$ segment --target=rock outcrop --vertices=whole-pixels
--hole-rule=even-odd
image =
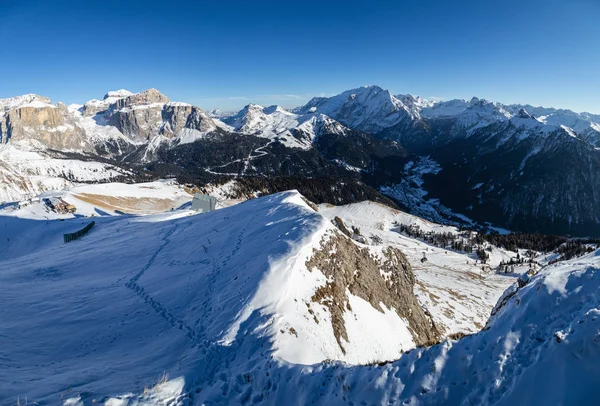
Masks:
[[[46,98],[38,97],[4,112],[0,117],[0,143],[14,142],[31,146],[42,146],[59,150],[66,150],[85,149],[88,144],[84,131],[70,114],[66,106],[61,103],[54,105]]]
[[[150,140],[159,135],[169,138],[174,138],[184,129],[197,131],[203,133],[216,130],[216,125],[212,119],[197,107],[184,103],[171,103],[169,98],[155,89],[150,89],[124,98],[118,99],[106,114],[108,123],[114,126],[125,135],[136,141]]]
[[[335,337],[341,349],[345,353],[344,342],[349,342],[344,320],[344,315],[350,308],[347,292],[370,303],[373,308],[383,312],[382,304],[388,309],[392,309],[402,318],[406,320],[414,341],[417,346],[434,344],[440,340],[440,334],[433,322],[421,307],[413,291],[415,279],[408,261],[400,250],[390,247],[383,249],[381,257],[376,257],[365,247],[361,247],[339,233],[324,237],[320,247],[305,264],[309,270],[318,269],[327,277],[328,282],[317,290],[312,298],[313,302],[319,303],[329,308]]]

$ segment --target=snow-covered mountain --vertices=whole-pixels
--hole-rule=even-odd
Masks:
[[[199,108],[185,103],[171,102],[169,98],[155,89],[151,89],[135,94],[126,90],[109,91],[102,100],[91,100],[82,105],[74,105],[67,107],[61,103],[53,104],[49,99],[35,95],[29,95],[0,100],[0,140],[5,143],[9,141],[27,146],[33,145],[39,149],[49,148],[62,151],[66,150],[115,156],[129,152],[138,146],[151,142],[155,144],[167,141],[177,144],[191,142],[217,130],[219,125]]]
[[[132,173],[145,173],[151,177],[177,176],[200,186],[218,177],[262,177],[263,188],[266,178],[336,178],[346,180],[339,185],[363,185],[383,191],[410,210],[440,221],[450,212],[472,219],[470,224],[492,222],[503,227],[517,230],[580,235],[600,235],[600,220],[596,214],[600,208],[600,176],[599,117],[591,114],[525,105],[505,105],[480,99],[434,102],[412,95],[395,94],[376,86],[365,86],[328,98],[315,98],[303,107],[288,111],[278,106],[266,107],[250,104],[236,114],[222,115],[222,121],[189,104],[174,102],[154,88],[136,94],[123,89],[109,92],[102,99],[68,107],[37,95],[27,95],[0,101],[0,140],[22,150],[34,151],[42,156],[87,160],[137,167]],[[426,160],[435,171],[414,175],[415,170]],[[356,201],[335,197],[335,203]],[[4,179],[19,179],[16,173]],[[278,185],[267,189],[283,190]],[[9,186],[14,191],[21,187]],[[419,178],[417,183],[407,181]]]
[[[21,395],[49,402],[70,383],[72,388],[94,396],[119,395],[132,389],[141,391],[159,371],[183,375],[189,388],[223,372],[235,379],[237,366],[230,370],[223,358],[234,357],[244,340],[249,344],[239,355],[250,349],[253,360],[272,363],[271,356],[283,362],[308,365],[328,359],[360,363],[398,358],[403,351],[439,339],[439,335],[412,292],[414,278],[409,263],[400,250],[386,246],[370,247],[348,238],[295,193],[285,193],[247,202],[198,217],[186,210],[153,217],[97,217],[94,230],[78,242],[63,246],[62,233],[82,227],[83,218],[54,222],[27,220],[21,211],[17,217],[0,217],[9,240],[0,242],[0,279],[11,286],[28,286],[27,305],[13,300],[0,331],[14,330],[9,342],[0,349],[7,368],[2,368],[2,381],[11,384],[0,393],[1,402]],[[78,202],[94,203],[84,189],[72,192]],[[24,376],[39,377],[43,382],[32,386]],[[53,312],[42,316],[38,306],[52,306]],[[65,335],[63,322],[69,320],[71,334]],[[68,348],[57,357],[57,347]],[[66,376],[55,372],[59,370],[68,371]],[[26,319],[30,327],[23,329]]]
[[[410,99],[406,97],[402,100],[393,96],[389,91],[376,86],[365,86],[365,87],[349,90],[331,98],[319,97],[313,98],[305,105],[293,111],[301,114],[316,113],[324,114],[337,120],[351,128],[370,133],[377,133],[387,128],[416,119],[421,105],[428,105],[420,99]]]
[[[376,138],[397,141],[413,156],[407,164],[412,168],[425,157],[435,163],[436,171],[420,175],[420,183],[409,188],[402,184],[411,174],[404,173],[395,180],[388,178],[382,186],[393,197],[411,203],[412,207],[424,215],[429,211],[421,208],[442,205],[455,212],[481,222],[492,221],[508,228],[542,232],[587,235],[600,235],[600,220],[596,214],[600,208],[600,195],[595,191],[600,189],[600,151],[597,147],[600,127],[597,115],[525,105],[505,105],[480,99],[431,102],[412,96],[394,96],[375,85],[347,91],[330,98],[316,98],[295,111],[301,112],[312,111],[327,114],[349,127],[370,132]]]
[[[475,264],[471,256],[439,248],[396,232],[397,223],[418,225],[425,229],[454,234],[459,232],[371,202],[341,207],[315,206],[293,191],[252,200],[199,216],[185,209],[147,216],[98,216],[93,229],[80,240],[64,245],[61,235],[81,228],[90,220],[65,213],[49,220],[34,206],[0,216],[0,226],[9,238],[0,240],[0,276],[3,311],[0,380],[6,384],[0,392],[0,401],[75,405],[94,404],[330,404],[403,402],[407,404],[474,404],[588,403],[597,397],[597,366],[600,354],[596,345],[600,257],[597,252],[569,261],[545,266],[536,276],[499,274]],[[69,201],[92,211],[99,200],[89,196],[124,197],[162,198],[174,185],[145,184],[71,190]],[[490,246],[493,264],[516,253]],[[429,260],[418,260],[425,251]]]
[[[577,113],[569,110],[539,107],[528,105],[506,105],[474,97],[470,100],[430,101],[418,96],[406,95],[394,95],[378,86],[365,86],[360,88],[352,89],[332,97],[315,97],[304,106],[294,109],[298,113],[320,113],[330,116],[351,128],[371,133],[378,133],[399,126],[404,129],[421,121],[427,123],[431,120],[453,120],[455,126],[450,132],[472,131],[499,122],[511,122],[516,125],[538,128],[544,127],[546,131],[550,132],[561,128],[579,138],[589,141],[595,146],[600,135],[600,116],[587,113]],[[519,119],[532,118],[530,122],[519,122]]]
[[[311,148],[316,137],[322,134],[344,135],[349,130],[338,122],[322,114],[309,114],[300,115],[287,111],[279,106],[262,107],[254,104],[249,104],[236,114],[223,119],[225,123],[229,124],[235,131],[246,134],[250,134],[279,141],[289,147],[307,149]]]

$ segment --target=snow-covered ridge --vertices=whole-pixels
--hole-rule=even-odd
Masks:
[[[365,86],[365,87],[349,90],[329,98],[318,97],[311,100],[304,106],[298,108],[293,111],[304,114],[311,113],[320,113],[333,118],[352,128],[371,133],[375,133],[404,121],[417,119],[420,103],[415,99],[406,104],[401,100],[391,95],[389,91],[376,86]],[[410,100],[406,97],[405,101]]]
[[[27,94],[25,95],[4,99],[0,99],[0,114],[7,111],[18,108],[26,107],[41,108],[47,107],[52,108],[56,108],[51,102],[49,98],[41,96],[34,94]]]
[[[183,374],[190,385],[198,376],[197,365],[205,364],[219,354],[234,354],[241,348],[252,349],[252,357],[262,363],[270,360],[270,353],[280,362],[311,364],[328,359],[339,359],[359,363],[393,359],[414,346],[409,320],[389,308],[378,309],[359,296],[348,294],[349,306],[344,309],[347,337],[343,340],[344,352],[336,340],[329,308],[315,297],[316,292],[327,287],[328,279],[317,266],[308,267],[307,261],[322,249],[329,237],[341,238],[354,249],[367,249],[341,235],[331,223],[311,208],[297,192],[288,192],[249,201],[229,208],[198,216],[186,210],[145,217],[95,217],[96,227],[77,243],[63,245],[62,234],[90,221],[80,217],[63,221],[39,221],[0,215],[0,222],[9,239],[0,241],[0,278],[2,285],[29,289],[28,306],[13,300],[0,327],[3,336],[7,327],[15,331],[0,353],[10,367],[0,369],[0,380],[11,383],[9,391],[0,394],[1,401],[25,394],[30,398],[49,399],[65,387],[64,381],[79,382],[80,390],[93,390],[99,394],[114,395],[129,391],[134,382],[149,382],[157,370]],[[71,196],[100,196],[102,188],[85,190],[74,189]],[[37,307],[52,303],[53,314],[37,317]],[[56,358],[56,347],[67,345],[69,349]],[[214,359],[216,368],[228,374],[225,364]],[[65,339],[63,321],[71,324],[70,333]],[[23,376],[40,378],[34,387]],[[86,297],[85,302],[72,307],[77,297]],[[93,325],[85,322],[90,314],[95,314]],[[67,372],[67,376],[54,373],[56,367]],[[86,373],[82,368],[84,363],[91,367]],[[59,300],[67,294],[72,300]],[[95,374],[100,369],[111,373]]]
[[[130,96],[134,94],[130,91],[125,89],[121,89],[114,91],[110,91],[104,96],[104,100],[106,100],[111,99],[115,101],[122,98]]]
[[[289,147],[307,149],[312,147],[312,143],[317,136],[324,132],[339,134],[344,134],[347,129],[338,122],[325,115],[316,113],[296,114],[288,111],[277,105],[266,107],[254,104],[249,104],[236,114],[223,118],[223,122],[229,125],[233,130],[244,134],[248,134],[271,139],[276,139]]]
[[[600,287],[600,254],[596,253],[545,268],[518,289],[512,288],[483,332],[398,354],[397,360],[384,365],[354,366],[334,361],[348,357],[354,345],[358,355],[373,362],[400,343],[404,347],[407,322],[389,309],[377,310],[355,295],[348,296],[346,326],[349,338],[347,356],[339,352],[326,306],[314,301],[314,294],[330,282],[318,267],[306,268],[328,234],[340,234],[326,218],[343,215],[348,223],[379,235],[383,241],[372,246],[349,243],[376,253],[390,243],[405,244],[404,251],[411,252],[416,242],[387,230],[392,220],[415,221],[427,227],[441,227],[370,202],[338,208],[323,206],[316,213],[297,192],[288,192],[248,201],[230,208],[196,216],[183,209],[154,216],[97,217],[94,229],[79,241],[64,245],[61,234],[79,229],[90,220],[38,221],[0,215],[0,227],[10,234],[9,240],[0,239],[0,298],[4,304],[0,335],[6,339],[0,353],[6,368],[0,368],[0,381],[9,383],[0,394],[0,401],[10,403],[20,397],[34,402],[84,404],[100,398],[107,403],[235,404],[250,401],[263,404],[383,404],[393,400],[410,404],[473,404],[589,403],[599,395],[595,379],[600,353],[592,341],[598,334],[600,300],[595,293]],[[490,279],[479,279],[467,271],[452,270],[455,253],[430,252],[431,281],[453,278],[455,283],[442,298],[461,312],[459,306],[479,293],[474,288],[489,289]],[[120,193],[138,195],[124,184]],[[433,299],[443,290],[439,286],[431,295]],[[326,255],[337,258],[340,253],[332,250]],[[418,282],[430,288],[426,277]]]
[[[305,105],[294,110],[301,113],[316,112],[325,114],[352,128],[374,133],[399,125],[409,125],[420,120],[456,119],[456,130],[471,130],[500,122],[510,122],[517,126],[547,133],[554,131],[564,126],[576,133],[578,137],[596,146],[600,145],[600,116],[587,113],[578,113],[568,110],[515,104],[507,105],[474,97],[470,100],[431,101],[417,96],[401,94],[394,96],[388,91],[376,86],[365,86],[360,88],[352,89],[335,96],[327,98],[321,97],[314,98]],[[529,121],[523,120],[530,117]]]

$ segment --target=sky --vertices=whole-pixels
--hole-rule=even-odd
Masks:
[[[248,103],[289,107],[300,106],[314,96],[329,96],[370,83],[397,93],[408,93],[434,99],[470,98],[474,96],[505,103],[524,103],[600,113],[600,2],[596,0],[510,0],[497,1],[451,0],[339,1],[335,0],[271,1],[248,0],[172,1],[87,1],[22,1],[0,0],[0,99],[33,92],[69,104],[103,97],[107,91],[123,88],[136,92],[155,87],[175,101],[192,103],[206,109],[238,110]]]

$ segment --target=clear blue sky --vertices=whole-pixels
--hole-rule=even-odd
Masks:
[[[38,93],[66,103],[82,103],[92,98],[101,98],[108,90],[124,88],[134,91],[155,87],[174,100],[190,102],[205,108],[239,109],[249,102],[295,106],[316,95],[329,95],[367,84],[377,84],[392,91],[445,99],[479,97],[509,103],[519,102],[600,113],[600,2],[596,0],[460,0],[332,1],[322,0],[284,1],[228,0],[194,1],[86,1],[22,1],[0,0],[0,98],[27,93]]]

